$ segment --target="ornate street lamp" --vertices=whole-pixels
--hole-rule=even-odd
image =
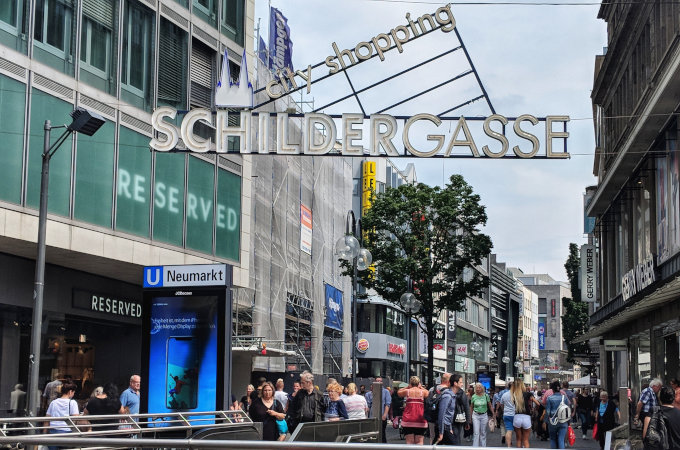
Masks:
[[[352,283],[352,381],[356,383],[357,361],[357,338],[358,334],[357,321],[357,270],[365,270],[372,264],[372,256],[369,250],[360,247],[360,243],[356,236],[361,237],[361,230],[360,221],[356,221],[353,211],[349,210],[347,214],[345,235],[338,240],[335,247],[335,253],[341,259],[352,263],[353,270]]]

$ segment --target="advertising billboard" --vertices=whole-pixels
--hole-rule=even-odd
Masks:
[[[342,332],[343,326],[343,317],[344,313],[343,302],[343,292],[328,284],[325,284],[326,310],[325,326]]]
[[[544,350],[545,348],[545,323],[543,322],[539,322],[538,327],[538,340],[539,350]]]

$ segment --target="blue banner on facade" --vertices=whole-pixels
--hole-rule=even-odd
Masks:
[[[539,350],[544,350],[545,348],[545,325],[543,322],[539,322],[538,327],[538,340]]]
[[[344,313],[343,304],[343,292],[328,284],[325,284],[325,292],[326,300],[325,304],[326,308],[326,313],[325,326],[341,331],[343,328],[343,317]]]
[[[285,66],[293,72],[292,57],[292,50],[293,44],[290,38],[290,30],[287,24],[287,19],[278,9],[271,7],[270,10],[269,50],[270,51],[269,68],[271,71],[282,70]]]

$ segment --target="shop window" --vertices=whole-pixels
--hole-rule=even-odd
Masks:
[[[223,34],[239,45],[243,47],[244,37],[244,14],[245,0],[224,0],[223,8],[221,29]]]
[[[65,73],[73,74],[73,35],[72,31],[75,27],[73,16],[73,0],[37,0],[35,7],[35,23],[34,27],[35,57],[40,61]]]
[[[241,194],[241,177],[226,170],[220,168],[218,171],[217,204],[215,223],[216,231],[215,254],[220,257],[227,258],[235,261],[239,261],[240,243]]]
[[[196,157],[189,156],[186,209],[186,247],[195,250],[210,254],[213,253],[214,194],[215,169],[213,165]]]
[[[114,141],[115,125],[108,120],[92,137],[82,134],[77,134],[75,195],[74,202],[74,218],[108,228],[112,228],[113,174],[114,152]]]
[[[151,191],[151,152],[143,150],[148,147],[148,137],[121,126],[120,130],[116,193],[116,217],[115,226],[117,230],[145,237],[149,236],[150,211],[149,206]]]
[[[155,155],[155,183],[153,187],[153,239],[179,246],[183,246],[184,196],[185,155],[181,153],[157,153]]]
[[[192,12],[198,17],[207,23],[208,23],[214,27],[216,27],[217,23],[217,6],[218,0],[193,0],[193,8]]]
[[[69,121],[69,115],[73,110],[73,105],[56,98],[39,90],[33,89],[31,97],[31,109],[29,142],[28,175],[28,180],[40,180],[42,167],[42,157],[44,142],[44,121],[50,119],[52,124],[62,124]],[[72,142],[73,137],[69,136],[50,160],[50,178],[48,200],[48,212],[66,217],[70,216]],[[26,206],[37,209],[39,208],[40,182],[27,183],[26,190]],[[55,142],[61,134],[59,128],[51,133],[51,143]]]
[[[166,19],[161,17],[159,48],[158,85],[158,104],[172,107],[176,109],[186,109],[188,52],[187,46],[188,38],[186,32]]]
[[[152,82],[154,53],[153,49],[155,20],[151,11],[136,2],[126,0],[124,9],[121,84],[121,99],[146,111],[150,111],[152,106]]]
[[[3,162],[0,166],[0,199],[17,204],[21,202],[21,181],[23,169],[24,129],[25,94],[27,86],[6,76],[0,75],[0,124],[0,140],[3,144]]]

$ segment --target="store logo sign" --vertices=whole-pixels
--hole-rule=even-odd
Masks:
[[[143,281],[143,287],[148,288],[175,287],[192,286],[226,286],[227,265],[193,265],[171,266],[150,266],[144,268]]]
[[[248,76],[246,54],[244,50],[241,60],[241,67],[239,81],[233,82],[231,77],[228,58],[226,48],[223,55],[222,64],[221,77],[218,83],[215,95],[215,106],[220,107],[247,108],[253,108],[253,88]]]
[[[363,338],[359,339],[356,345],[357,350],[361,353],[366,353],[366,352],[369,348],[369,342],[367,339]]]

